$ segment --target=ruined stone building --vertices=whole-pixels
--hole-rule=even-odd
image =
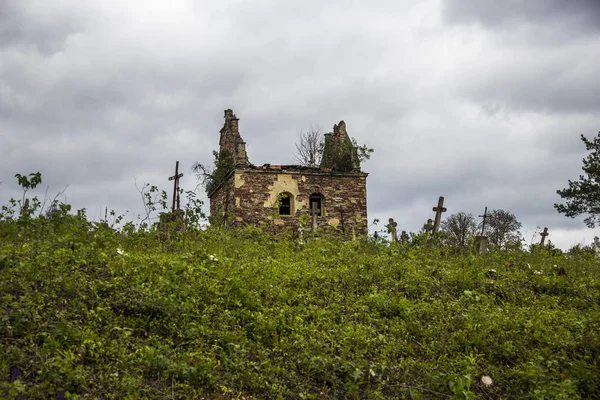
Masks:
[[[265,164],[257,167],[249,162],[245,144],[239,132],[239,120],[231,110],[225,110],[225,122],[220,132],[219,157],[228,159],[228,169],[226,174],[208,190],[211,217],[218,218],[228,226],[242,226],[248,224],[269,227],[279,230],[295,231],[302,225],[307,231],[314,228],[333,229],[340,234],[367,233],[367,211],[366,178],[368,174],[361,171],[356,149],[346,131],[346,124],[342,121],[334,127],[333,132],[325,134],[325,144],[321,165],[315,168],[296,165],[279,165]]]

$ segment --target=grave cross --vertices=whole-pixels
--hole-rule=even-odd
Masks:
[[[392,241],[394,242],[398,241],[397,234],[397,222],[395,222],[393,218],[389,218],[389,222],[387,226],[388,233],[392,234],[391,235]]]
[[[423,227],[424,232],[428,235],[432,232],[434,227],[432,219],[428,219],[426,223]]]
[[[439,198],[437,207],[433,207],[433,211],[437,212],[436,213],[435,220],[433,228],[433,234],[434,234],[438,231],[440,223],[442,213],[447,211],[447,210],[443,205],[444,201],[444,197],[440,196]]]
[[[177,209],[181,208],[180,207],[179,185],[179,180],[183,175],[183,173],[178,173],[178,171],[179,161],[176,161],[175,174],[175,175],[168,178],[170,180],[174,180],[173,198],[172,207],[172,211],[174,214],[177,204]]]
[[[401,243],[405,244],[406,242],[407,244],[408,240],[409,237],[406,231],[403,230],[401,235],[400,237]]]
[[[487,207],[485,207],[484,213],[483,215],[479,215],[479,217],[483,218],[481,233],[481,237],[482,236],[484,235],[485,223],[485,222],[488,216],[487,211]]]
[[[26,215],[29,209],[29,198],[26,198],[24,203],[20,211],[20,214],[21,216]]]
[[[316,202],[312,202],[312,205],[310,213],[311,213],[312,217],[312,231],[315,232],[317,228],[317,218],[320,212],[320,210],[318,207],[318,202],[314,201]]]
[[[546,226],[541,234],[540,233],[541,238],[540,245],[542,245],[543,246],[545,242],[545,238],[549,235],[547,226]]]

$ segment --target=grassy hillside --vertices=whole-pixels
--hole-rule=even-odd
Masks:
[[[554,256],[543,249],[533,254],[519,251],[490,253],[483,255],[454,255],[442,247],[389,245],[365,238],[350,242],[325,237],[296,240],[269,236],[254,228],[227,233],[216,229],[192,233],[161,243],[158,233],[120,232],[67,215],[57,214],[51,219],[0,221],[0,397],[29,399],[68,398],[203,398],[362,398],[478,398],[487,399],[600,398],[600,270],[593,256],[585,252]],[[484,376],[494,381],[490,386],[481,383]]]

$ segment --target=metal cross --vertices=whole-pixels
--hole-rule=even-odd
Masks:
[[[480,218],[483,218],[481,233],[481,237],[482,236],[484,235],[485,223],[485,222],[488,216],[487,211],[487,207],[485,207],[484,213],[483,215],[479,215]]]
[[[176,161],[175,174],[175,175],[168,178],[170,180],[174,180],[173,198],[172,207],[172,212],[175,212],[176,206],[177,204],[177,209],[181,208],[180,207],[179,185],[179,180],[183,175],[183,173],[178,173],[178,171],[179,161]]]

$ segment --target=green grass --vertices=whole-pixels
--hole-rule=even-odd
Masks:
[[[600,269],[594,257],[585,253],[552,255],[548,252],[492,252],[482,255],[453,255],[445,247],[388,245],[365,238],[350,242],[327,237],[307,238],[303,243],[284,237],[271,237],[254,228],[230,232],[214,229],[181,235],[177,240],[161,242],[157,233],[134,232],[122,233],[63,214],[53,219],[0,221],[0,397],[5,398],[153,398],[162,399],[214,398],[417,399],[443,398],[522,399],[600,399]],[[492,387],[484,387],[479,380],[484,374],[494,379]]]

